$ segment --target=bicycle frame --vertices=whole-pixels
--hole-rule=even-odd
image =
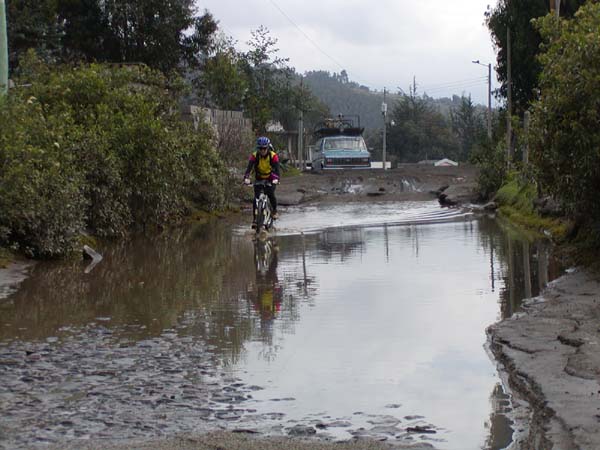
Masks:
[[[272,185],[269,181],[256,181],[253,185],[261,188],[260,195],[255,199],[256,205],[256,222],[257,224],[256,231],[258,234],[262,230],[267,230],[273,225],[272,207],[269,199],[265,192],[265,187]]]

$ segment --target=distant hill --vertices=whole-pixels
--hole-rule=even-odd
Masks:
[[[340,74],[323,71],[309,71],[304,74],[304,83],[318,99],[328,106],[332,115],[342,114],[347,115],[360,115],[361,125],[370,130],[382,128],[381,105],[383,101],[383,92],[371,89],[366,86],[348,80],[347,74],[343,70]],[[451,98],[445,98],[435,99],[426,95],[423,96],[439,111],[448,118],[452,108],[458,108],[461,102],[461,96],[455,95]],[[397,93],[387,93],[386,100],[389,114],[393,110],[394,104],[400,97]],[[478,106],[484,113],[485,107]]]
[[[383,92],[371,91],[367,86],[362,86],[354,82],[350,82],[345,75],[331,74],[326,71],[311,71],[304,74],[304,83],[312,92],[316,97],[329,107],[331,114],[335,116],[339,114],[348,115],[360,115],[361,125],[367,128],[380,128],[382,123],[381,110],[381,104],[383,100]]]

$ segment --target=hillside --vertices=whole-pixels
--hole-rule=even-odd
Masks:
[[[332,115],[342,114],[347,115],[354,115],[359,114],[361,119],[361,125],[365,127],[367,131],[382,128],[381,106],[383,99],[383,92],[374,90],[349,80],[345,70],[340,74],[323,71],[309,71],[304,74],[304,82],[318,99],[328,106]],[[461,98],[458,94],[450,98],[443,98],[435,99],[424,94],[423,98],[432,104],[439,112],[448,118],[451,110],[460,106]],[[393,110],[394,104],[401,96],[397,93],[388,92],[386,98],[389,114]],[[477,108],[484,112],[486,108],[477,104]]]

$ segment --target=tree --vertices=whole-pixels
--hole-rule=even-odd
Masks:
[[[257,30],[253,31],[251,40],[246,43],[251,47],[242,57],[242,67],[248,81],[248,87],[244,101],[245,110],[252,119],[254,129],[259,133],[264,133],[267,122],[273,118],[277,101],[281,101],[281,93],[288,88],[290,78],[293,72],[286,64],[288,60],[277,56],[278,49],[276,47],[277,39],[271,37],[268,29],[261,25]]]
[[[476,109],[470,97],[463,96],[459,107],[451,110],[450,114],[452,129],[457,138],[459,147],[458,152],[456,156],[458,160],[463,161],[468,160],[475,145],[484,138],[485,130],[482,117]]]
[[[416,89],[411,86],[408,94],[402,94],[400,98],[395,105],[390,118],[395,122],[395,126],[391,127],[388,132],[388,143],[389,153],[396,156],[400,161],[415,162],[425,159],[439,159],[445,157],[454,157],[457,153],[457,143],[444,117],[427,102],[425,98],[416,95]]]
[[[201,74],[195,81],[196,86],[200,91],[204,93],[204,103],[208,106],[228,110],[241,110],[243,106],[244,98],[248,85],[248,81],[243,71],[242,62],[242,57],[236,50],[231,39],[226,37],[222,37],[217,41],[215,54],[207,57],[202,68]]]
[[[207,53],[212,47],[214,34],[217,28],[217,23],[209,12],[197,16],[193,0],[172,0],[168,2],[161,0],[8,0],[9,41],[11,50],[11,66],[16,67],[18,56],[32,47],[48,59],[75,61],[126,63],[143,63],[164,73],[183,69],[183,62],[189,67],[197,67],[199,54]]]
[[[501,84],[498,93],[501,97],[507,98],[507,27],[511,29],[512,95],[515,112],[520,115],[527,109],[530,102],[535,98],[538,85],[538,77],[541,70],[540,64],[536,57],[539,52],[541,38],[539,33],[532,24],[532,20],[546,15],[549,11],[550,0],[499,0],[496,7],[486,12],[486,23],[490,31],[493,43],[497,51],[497,60],[496,71]],[[560,12],[562,16],[571,17],[574,13],[586,0],[563,0]]]
[[[107,0],[100,3],[101,19],[105,26],[104,40],[100,54],[87,56],[100,61],[117,62],[140,62],[166,73],[181,68],[181,63],[185,62],[190,66],[195,66],[197,54],[211,45],[210,36],[217,30],[217,24],[210,14],[206,13],[200,17],[195,16],[193,0],[175,0],[168,2],[160,0]],[[65,16],[66,23],[77,20],[77,16]],[[190,35],[185,34],[191,31]]]
[[[25,53],[28,48],[36,48],[40,55],[48,60],[55,59],[60,51],[63,32],[62,28],[56,20],[57,10],[56,0],[6,0],[8,46],[9,50],[9,66],[13,71],[18,65],[19,57]]]
[[[538,58],[543,68],[540,79],[541,96],[533,105],[530,137],[532,161],[537,169],[537,177],[542,189],[561,201],[567,212],[573,214],[581,221],[600,221],[600,203],[597,198],[600,187],[600,111],[598,107],[598,94],[600,90],[600,3],[590,2],[580,8],[572,20],[561,19],[559,25],[552,16],[535,21],[544,39],[543,53]]]

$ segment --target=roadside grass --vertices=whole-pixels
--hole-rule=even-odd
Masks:
[[[540,216],[536,211],[534,205],[534,200],[537,195],[536,188],[534,184],[520,180],[518,174],[513,174],[505,184],[500,188],[496,194],[495,199],[500,206],[499,211],[502,216],[521,228],[530,232],[538,233],[541,236],[549,237],[556,242],[563,242],[566,238],[573,225],[570,221],[565,218],[550,218]]]
[[[4,248],[0,247],[0,269],[3,269],[8,267],[14,260],[14,255],[8,250]]]
[[[598,256],[600,252],[600,224],[587,224],[580,227],[569,242],[561,246],[561,252],[564,257],[575,264],[585,267],[593,273],[600,279],[600,259]]]
[[[282,165],[282,169],[281,171],[282,177],[291,177],[298,176],[302,175],[302,171],[298,168],[292,166],[288,164],[284,165]]]

